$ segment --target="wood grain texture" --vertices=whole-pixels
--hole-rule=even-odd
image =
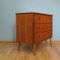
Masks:
[[[18,43],[18,51],[19,49],[20,43],[24,43],[32,45],[32,52],[33,50],[34,52],[33,51],[34,54],[35,55],[34,51],[35,52],[36,48],[36,45],[40,42],[45,40],[50,39],[51,46],[52,44],[51,39],[52,37],[52,15],[44,14],[40,14],[36,13],[38,14],[32,13],[20,13],[22,14],[18,13],[20,14],[16,14],[16,40]]]
[[[22,14],[18,13],[16,15],[16,41],[19,42],[19,41],[24,43],[31,44],[40,42],[44,40],[48,40],[46,39],[50,38],[48,39],[52,38],[52,15],[46,14],[44,14],[40,13],[42,14],[34,13],[20,13]]]
[[[33,29],[32,23],[33,25],[32,20],[33,22],[32,17],[33,17],[32,14],[26,14],[20,15],[22,14],[17,14],[16,17],[16,39],[19,43],[19,40],[21,42],[25,42],[29,44],[30,43],[32,43],[33,35],[32,37],[33,33],[31,32],[33,32],[32,28]],[[18,25],[20,26],[17,26]],[[19,29],[19,30],[18,31],[18,29]]]
[[[8,43],[4,42],[6,43],[0,43],[0,60],[60,60],[60,44],[59,44],[55,42],[53,42],[53,46],[52,49],[49,45],[49,42],[48,45],[44,43],[41,43],[39,46],[38,44],[38,48],[36,52],[36,53],[35,57],[31,51],[31,49],[27,46],[29,45],[22,44],[20,48],[22,50],[19,51],[18,52],[16,43]]]
[[[42,32],[51,31],[52,29],[52,24],[35,24],[35,27],[34,32]]]

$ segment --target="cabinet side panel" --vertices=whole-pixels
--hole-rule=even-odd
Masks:
[[[33,14],[25,14],[25,38],[24,42],[29,43],[27,44],[33,43]]]
[[[16,41],[25,43],[29,44],[33,43],[33,25],[32,27],[33,23],[33,19],[31,18],[33,18],[33,14],[17,14],[16,17]]]
[[[19,42],[19,15],[16,15],[16,42]]]
[[[17,14],[16,21],[16,40],[19,42],[23,42],[25,39],[25,16],[21,14]]]

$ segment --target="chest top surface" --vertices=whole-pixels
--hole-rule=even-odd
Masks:
[[[33,12],[23,12],[19,13],[16,13],[16,15],[21,14],[35,14],[42,15],[46,15],[53,16],[53,15],[49,13],[45,13]]]

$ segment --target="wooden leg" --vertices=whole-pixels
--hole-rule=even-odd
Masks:
[[[52,48],[52,42],[50,38],[50,44]]]
[[[20,42],[18,42],[18,52],[20,49]]]
[[[47,40],[45,40],[46,45],[47,44]]]
[[[32,49],[34,56],[35,54],[36,48],[36,44],[35,43],[32,45]]]

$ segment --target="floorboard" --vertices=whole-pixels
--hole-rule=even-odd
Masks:
[[[15,43],[0,43],[0,60],[60,60],[60,44],[58,44],[56,42],[52,44],[54,45],[53,46],[52,48],[48,42],[48,44],[42,43],[37,46],[37,48],[36,55],[34,56],[31,50],[32,50],[30,45],[28,48],[28,45],[22,44],[20,48],[20,51],[17,50],[17,44]]]

